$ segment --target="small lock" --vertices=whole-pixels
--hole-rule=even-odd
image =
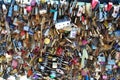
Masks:
[[[49,38],[45,38],[44,42],[45,44],[49,44],[50,43],[50,39]]]
[[[39,58],[39,62],[43,62],[43,58]]]

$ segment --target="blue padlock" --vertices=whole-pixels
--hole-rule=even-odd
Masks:
[[[34,33],[32,29],[29,29],[28,34],[33,35]]]
[[[18,5],[14,5],[14,11],[18,11],[19,8]]]
[[[116,37],[120,37],[120,30],[116,30],[114,33]]]
[[[58,11],[54,12],[54,15],[53,20],[56,21],[57,20],[57,16],[58,12],[56,12]]]
[[[11,7],[9,7],[8,16],[8,17],[12,17],[13,11],[12,13],[13,8]]]

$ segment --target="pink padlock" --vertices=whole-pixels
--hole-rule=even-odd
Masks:
[[[83,40],[82,43],[84,45],[86,45],[88,42],[89,41]]]
[[[30,12],[32,11],[32,7],[31,6],[27,6],[26,9],[29,13]]]
[[[36,4],[36,0],[32,0],[31,2],[31,6],[35,6]]]
[[[114,70],[115,69],[119,67],[116,65],[113,66]]]
[[[92,5],[92,9],[94,9],[98,3],[98,0],[92,0],[92,4],[90,5]]]
[[[13,60],[12,63],[13,68],[16,68],[18,66],[18,62],[15,60]]]
[[[103,75],[102,78],[105,80],[107,80],[108,76],[107,78],[107,75]]]

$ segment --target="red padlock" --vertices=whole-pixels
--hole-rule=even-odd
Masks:
[[[91,5],[93,10],[95,7],[96,7],[99,1],[97,0],[92,0],[92,4]]]
[[[61,54],[62,56],[63,49],[60,47],[58,47],[56,53],[56,55],[60,56]]]
[[[73,58],[71,61],[72,64],[75,65],[78,63],[78,59],[77,58]]]
[[[20,35],[23,36],[25,35],[25,31],[24,30],[20,32]]]
[[[33,73],[33,72],[30,68],[27,73],[27,76],[30,77]]]
[[[107,6],[107,10],[108,12],[112,9],[113,5],[112,1],[111,3],[110,1]]]

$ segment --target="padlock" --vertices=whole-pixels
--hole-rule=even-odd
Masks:
[[[6,5],[2,4],[2,8],[3,12],[7,10]]]

